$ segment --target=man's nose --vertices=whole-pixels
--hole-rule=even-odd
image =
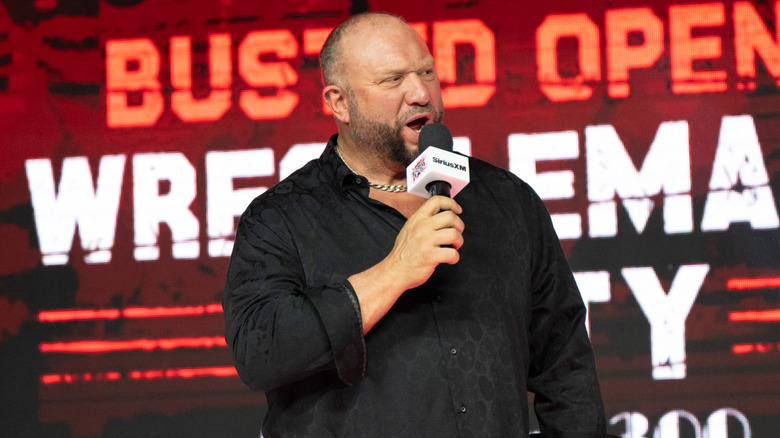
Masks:
[[[422,80],[418,73],[412,73],[406,82],[408,87],[406,91],[405,98],[407,105],[427,105],[430,101],[431,93],[428,87],[428,83]]]

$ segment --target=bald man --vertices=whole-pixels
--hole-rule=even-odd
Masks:
[[[320,54],[324,83],[323,96],[339,127],[320,158],[313,161],[254,200],[240,219],[227,277],[224,301],[226,336],[239,375],[250,388],[265,391],[269,409],[263,425],[264,437],[523,437],[529,434],[527,391],[535,392],[534,407],[543,433],[558,437],[602,437],[606,428],[592,349],[584,325],[585,309],[545,207],[530,187],[509,172],[470,158],[471,183],[453,199],[435,196],[428,200],[406,193],[406,168],[418,154],[418,136],[423,125],[442,121],[443,105],[433,58],[422,38],[400,18],[385,13],[367,13],[352,17],[332,31]]]

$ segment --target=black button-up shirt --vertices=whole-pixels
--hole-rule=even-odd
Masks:
[[[227,341],[240,377],[250,388],[266,391],[268,411],[263,428],[264,437],[511,437],[528,435],[528,390],[536,393],[535,408],[541,427],[552,436],[593,437],[604,435],[605,421],[593,354],[584,325],[585,309],[545,207],[530,187],[512,174],[471,157],[470,162],[471,183],[455,197],[463,208],[464,240],[457,265],[440,265],[426,284],[404,293],[390,310],[364,337],[358,300],[347,278],[376,264],[388,254],[406,220],[399,212],[370,198],[366,178],[354,175],[334,153],[334,135],[322,155],[254,200],[241,217],[228,270],[224,302]]]

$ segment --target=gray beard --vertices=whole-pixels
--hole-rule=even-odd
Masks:
[[[443,111],[437,110],[429,103],[424,106],[413,107],[398,118],[393,126],[375,121],[363,116],[352,93],[348,93],[350,101],[349,111],[351,134],[356,143],[371,148],[382,156],[403,167],[407,167],[419,154],[419,150],[411,151],[407,148],[401,135],[402,131],[405,127],[404,121],[417,114],[431,112],[434,116],[434,122],[439,123],[443,116]]]

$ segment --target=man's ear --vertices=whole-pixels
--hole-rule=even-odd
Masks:
[[[328,85],[323,90],[323,97],[326,104],[339,122],[344,123],[349,123],[349,103],[345,91],[340,87],[336,85]]]

